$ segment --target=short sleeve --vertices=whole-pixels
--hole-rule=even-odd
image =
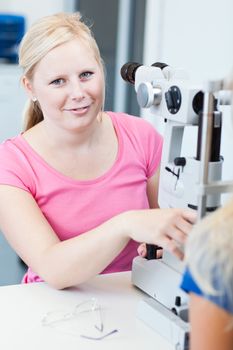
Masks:
[[[144,154],[144,158],[146,167],[146,174],[147,178],[149,178],[154,175],[156,171],[160,165],[162,154],[163,138],[155,128],[150,122],[146,120],[141,118],[136,118],[139,120],[138,125],[138,131],[139,137],[141,141]]]
[[[147,162],[147,177],[149,178],[154,175],[160,164],[162,155],[162,151],[163,141],[162,136],[158,133],[154,127],[150,125],[148,132],[147,151],[147,158],[146,156]]]
[[[215,282],[213,287],[216,288],[216,294],[208,294],[201,290],[200,286],[197,284],[191,273],[189,269],[187,268],[184,273],[181,284],[181,289],[182,289],[187,293],[193,293],[204,298],[205,299],[213,303],[219,307],[232,314],[233,314],[233,305],[232,290],[230,294],[229,291],[224,290],[223,284],[221,280],[221,277],[218,273],[218,279],[215,278]],[[232,284],[233,278],[232,276],[232,279],[229,283],[229,289],[230,291]]]
[[[188,268],[187,268],[184,273],[181,284],[181,288],[187,293],[193,292],[194,293],[198,295],[203,295],[203,294],[193,278]]]
[[[0,145],[0,185],[8,185],[20,188],[28,192],[31,192],[32,183],[28,169],[29,168],[27,160],[21,150],[17,148],[15,144],[10,140],[8,140]]]

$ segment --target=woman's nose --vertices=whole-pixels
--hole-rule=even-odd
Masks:
[[[71,89],[70,93],[71,99],[76,100],[82,100],[84,97],[84,90],[82,84],[80,83],[82,82],[76,81],[71,84]]]

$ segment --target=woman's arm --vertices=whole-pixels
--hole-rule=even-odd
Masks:
[[[60,241],[42,213],[34,199],[28,192],[12,186],[0,185],[0,226],[10,244],[17,253],[34,272],[54,287],[59,289],[82,283],[102,271],[122,250],[131,238],[139,242],[144,241],[151,244],[160,244],[176,254],[176,247],[175,240],[184,241],[186,235],[191,227],[190,221],[195,220],[192,213],[188,211],[166,209],[142,210],[129,211],[114,217],[94,229],[76,237],[64,241]]]
[[[102,271],[126,245],[130,239],[119,229],[120,225],[120,218],[116,217],[93,230],[71,239],[60,241],[56,234],[42,213],[34,199],[28,192],[11,186],[2,186],[0,188],[0,222],[1,228],[10,244],[17,253],[33,271],[50,284],[58,289],[81,283]]]
[[[160,169],[158,169],[154,175],[150,178],[148,179],[147,184],[147,195],[150,209],[151,208],[157,208],[159,207],[158,202],[158,195],[159,183]],[[137,250],[139,255],[144,258],[147,256],[147,247],[146,243],[141,243],[138,248]],[[163,251],[164,250],[160,249],[155,253],[157,257],[162,257]]]
[[[190,296],[190,301],[189,318],[191,326],[191,340],[190,350],[233,350],[233,318],[231,314],[226,312],[221,308],[201,296],[191,293]]]
[[[157,208],[159,207],[158,202],[158,195],[159,183],[160,169],[158,169],[154,175],[150,178],[148,179],[147,186],[147,195],[150,208]]]

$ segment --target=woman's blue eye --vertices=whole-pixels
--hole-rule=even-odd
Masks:
[[[93,72],[90,72],[89,71],[82,73],[80,76],[81,78],[86,79],[90,78],[93,74]]]
[[[51,84],[56,85],[62,85],[60,84],[64,83],[64,79],[60,78],[59,79],[55,79],[55,80],[51,82]]]

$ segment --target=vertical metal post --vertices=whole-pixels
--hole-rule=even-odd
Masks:
[[[202,125],[201,144],[201,151],[200,174],[200,186],[204,186],[208,184],[208,169],[210,158],[211,150],[212,136],[212,132],[214,113],[214,95],[208,91],[204,93],[203,119]],[[199,195],[198,202],[198,218],[201,219],[205,215],[207,200],[207,196],[204,192],[203,194]]]

